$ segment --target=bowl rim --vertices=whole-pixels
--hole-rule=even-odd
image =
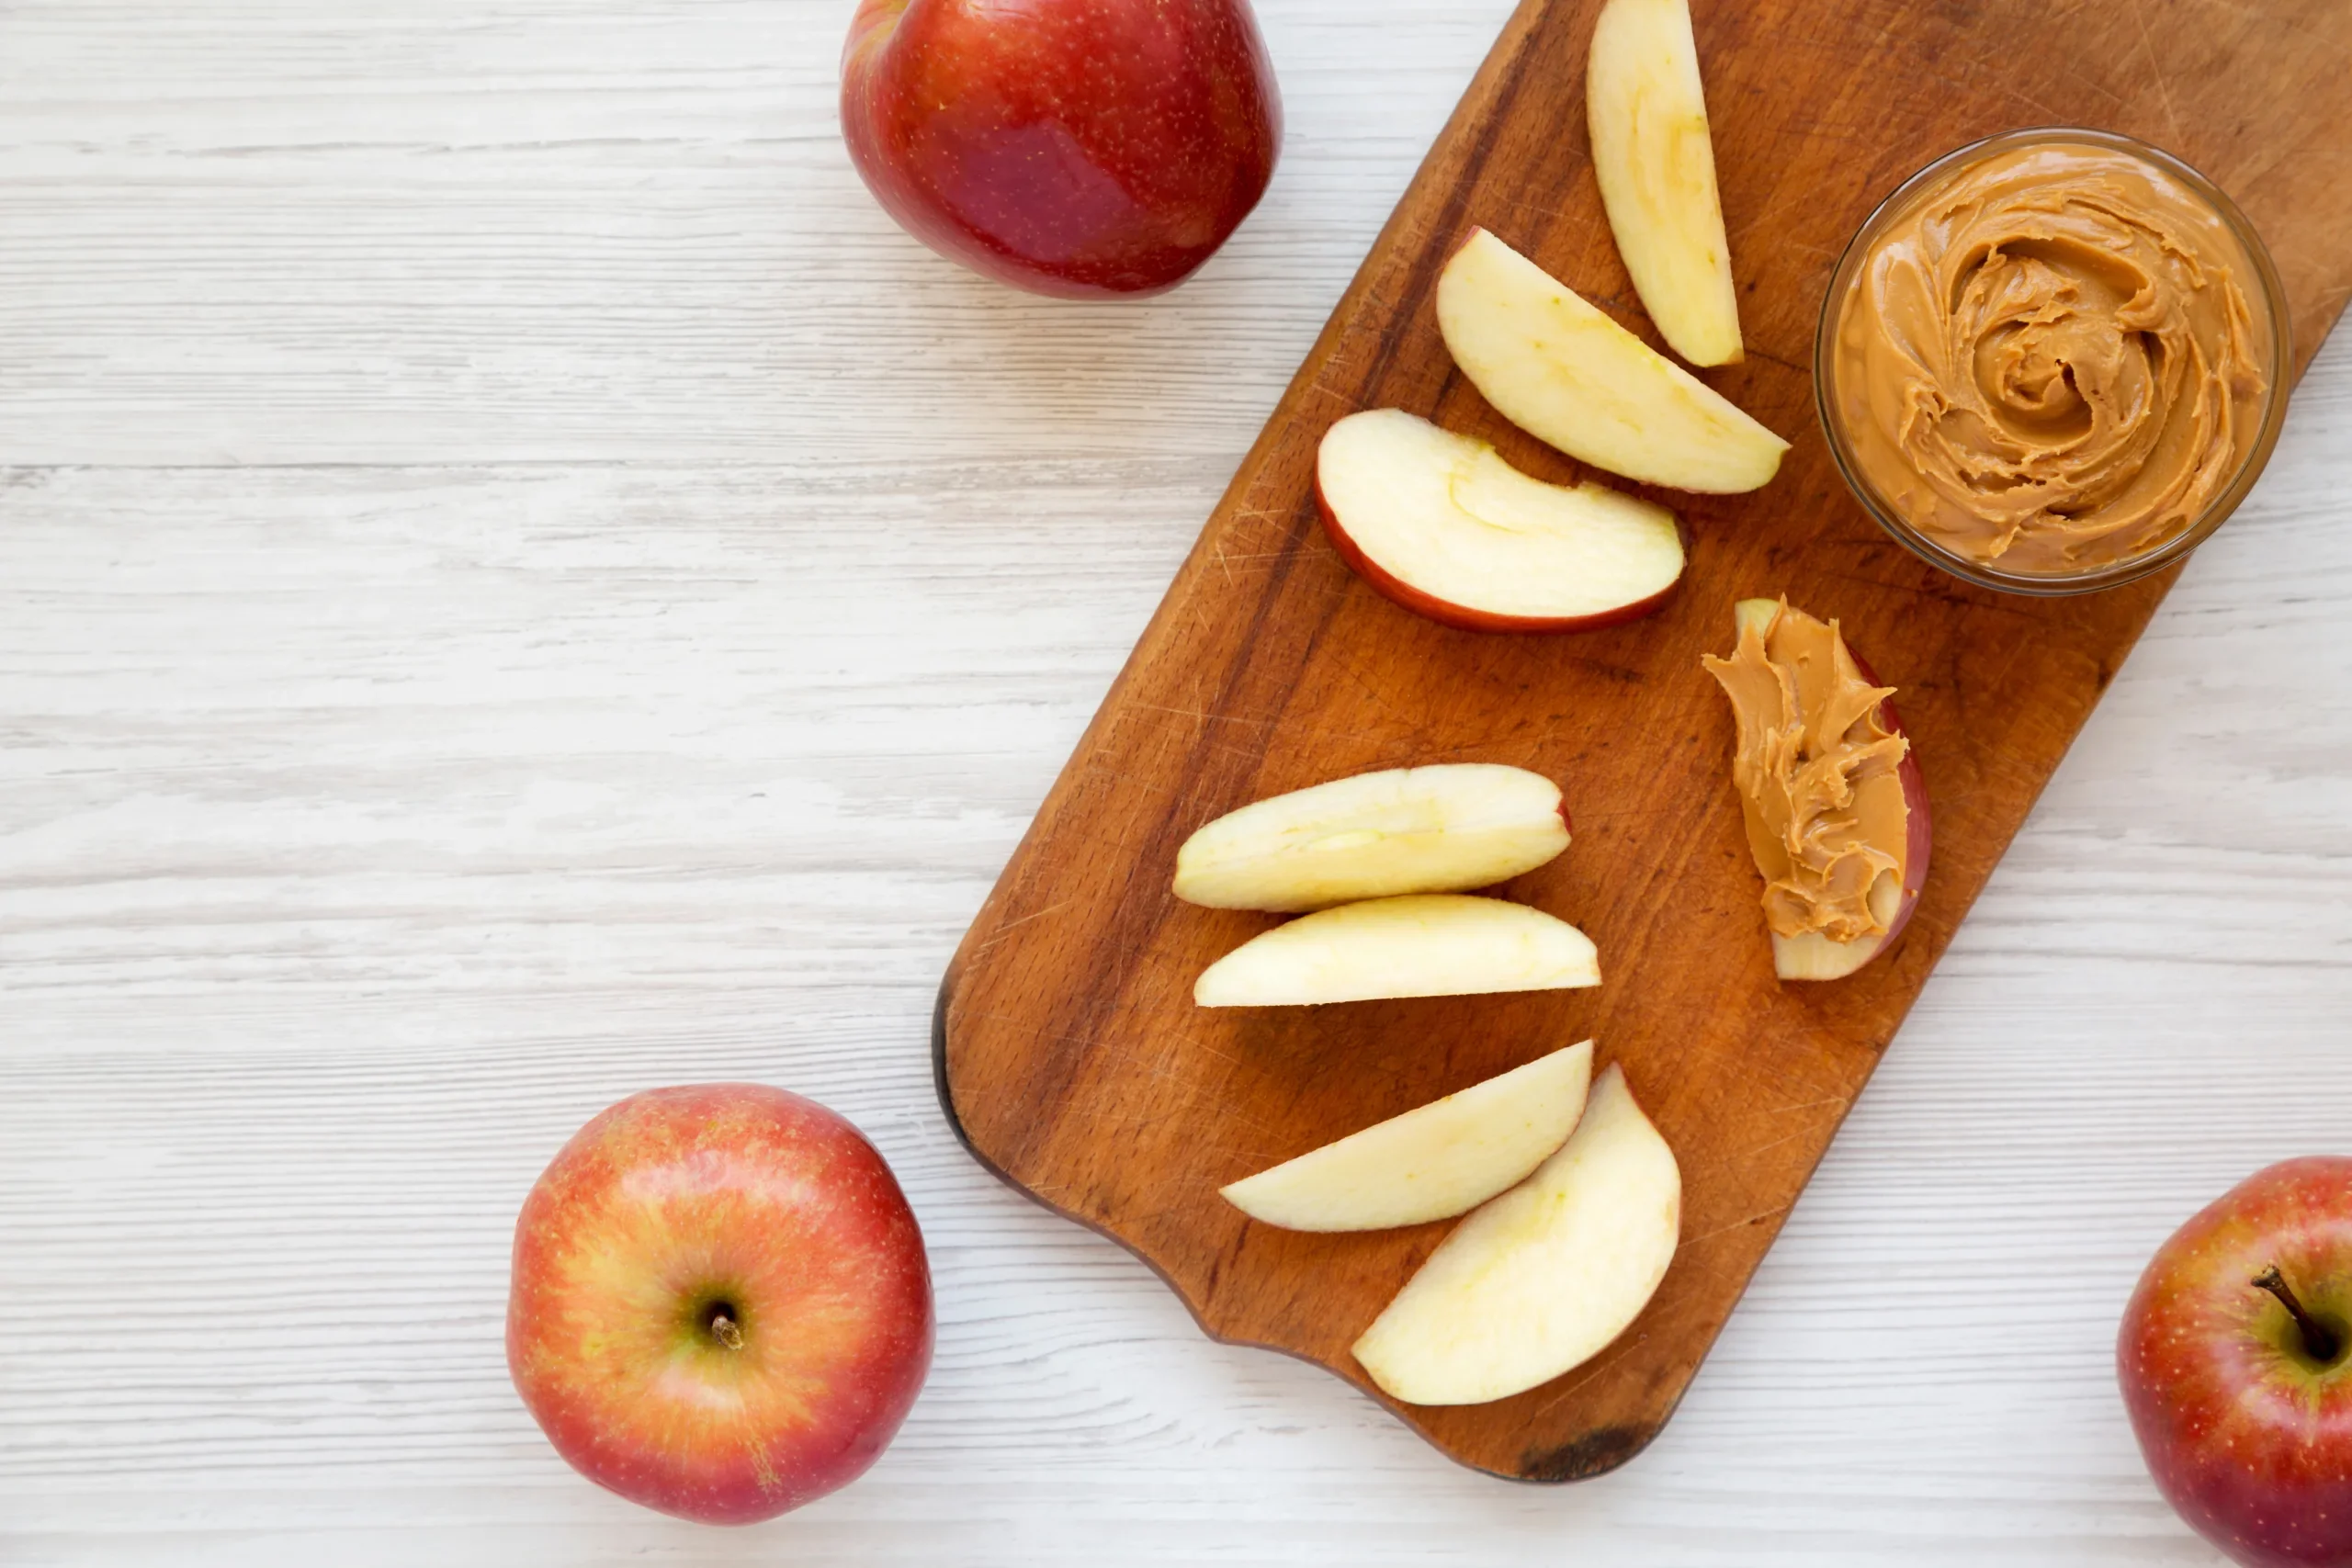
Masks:
[[[1820,305],[1815,337],[1813,373],[1815,411],[1834,464],[1849,491],[1883,531],[1916,556],[1963,581],[1996,591],[2038,597],[2075,595],[2123,585],[2174,565],[2211,536],[2240,506],[2267,467],[2283,425],[2293,367],[2292,325],[2282,280],[2261,234],[2228,193],[2186,161],[2135,136],[2086,127],[2051,125],[2015,129],[1975,139],[1934,159],[1898,184],[1860,222],[1832,271]],[[2211,207],[2246,254],[2267,310],[2270,340],[2262,419],[2254,442],[2226,488],[2186,528],[2146,552],[2092,570],[2070,573],[2009,572],[1942,546],[1894,513],[1858,470],[1831,403],[1838,319],[1854,287],[1869,242],[1931,185],[1965,164],[2019,146],[2087,142],[2141,159],[2177,180]]]

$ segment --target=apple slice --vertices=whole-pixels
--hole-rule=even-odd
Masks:
[[[1490,404],[1514,423],[1572,457],[1639,481],[1694,491],[1725,493],[1752,491],[1770,479],[1789,445],[1484,229],[1475,229],[1440,273],[1436,309],[1443,339],[1456,362]]]
[[[1900,877],[1882,877],[1873,884],[1869,896],[1873,915],[1886,925],[1884,932],[1845,942],[1833,942],[1815,931],[1794,936],[1770,935],[1776,976],[1784,980],[1824,981],[1838,979],[1854,973],[1892,944],[1908,924],[1921,891],[1931,855],[1932,835],[1927,791],[1915,752],[1907,750],[1895,773],[1903,795],[1905,820],[1904,870]],[[1781,606],[1777,600],[1750,599],[1736,605],[1736,625],[1743,632],[1750,624],[1767,629]],[[1881,723],[1898,734],[1903,727],[1891,698],[1880,704]],[[1880,683],[1866,660],[1849,650],[1860,676],[1874,685]]]
[[[1429,1405],[1485,1403],[1532,1389],[1592,1358],[1626,1329],[1656,1292],[1679,1244],[1681,1183],[1674,1155],[1634,1100],[1620,1067],[1613,1064],[1596,1080],[1582,1119],[1570,1138],[1524,1181],[1473,1212],[1447,1236],[1351,1348],[1377,1387],[1401,1402]]]
[[[1547,863],[1566,847],[1571,839],[1558,785],[1536,773],[1504,764],[1468,763],[1388,770],[1348,777],[1252,803],[1205,824],[1178,851],[1173,892],[1180,898],[1203,907],[1290,912],[1317,909],[1357,900],[1412,893],[1450,892],[1494,886]]]
[[[1407,608],[1449,626],[1474,631],[1557,632],[1595,628],[1640,617],[1659,606],[1680,577],[1685,558],[1679,527],[1672,512],[1590,481],[1571,488],[1539,481],[1511,467],[1486,442],[1451,433],[1406,412],[1384,408],[1346,416],[1329,429],[1319,446],[1316,493],[1326,529],[1343,559],[1379,592]]]
[[[1743,354],[1736,295],[1688,0],[1609,0],[1596,22],[1589,57],[1587,107],[1594,168],[1612,234],[1644,306],[1668,344],[1686,360],[1703,367],[1736,363]]]
[[[1752,627],[1761,634],[1768,631],[1781,606],[1781,600],[1758,597],[1737,601],[1735,605],[1735,632],[1743,635]]]
[[[1600,984],[1596,950],[1581,931],[1539,910],[1498,899],[1443,894],[1392,897],[1349,904],[1306,915],[1259,935],[1204,970],[1194,986],[1194,1002],[1204,1007],[1304,1005],[1369,999],[1588,987]]]
[[[1792,937],[1772,934],[1775,976],[1782,980],[1824,981],[1838,979],[1856,972],[1903,935],[1917,907],[1931,854],[1932,837],[1926,786],[1915,755],[1907,754],[1895,772],[1906,807],[1905,873],[1899,884],[1883,880],[1872,887],[1871,897],[1873,913],[1887,925],[1883,933],[1840,943],[1812,931]],[[1891,703],[1882,709],[1889,727],[1900,729]]]
[[[1365,1231],[1421,1224],[1462,1213],[1522,1179],[1569,1137],[1585,1105],[1593,1050],[1587,1040],[1345,1137],[1219,1190],[1224,1197],[1254,1219],[1287,1229],[1314,1232]]]
[[[1871,840],[1895,862],[1873,879],[1864,897],[1871,918],[1883,930],[1838,942],[1819,931],[1770,935],[1776,976],[1786,981],[1829,981],[1850,976],[1890,947],[1907,926],[1916,908],[1931,858],[1932,830],[1927,789],[1915,752],[1907,747],[1890,776],[1864,780],[1855,786],[1855,814],[1877,826]],[[1759,598],[1738,602],[1735,613],[1736,629],[1743,639],[1750,634],[1768,640],[1786,604],[1781,601]],[[1759,868],[1774,860],[1770,831],[1757,817],[1754,803],[1743,796],[1743,813]],[[1882,699],[1876,709],[1877,725],[1894,735],[1903,734],[1899,716],[1891,699]],[[1881,684],[1869,664],[1849,648],[1844,649],[1859,678],[1872,686]]]

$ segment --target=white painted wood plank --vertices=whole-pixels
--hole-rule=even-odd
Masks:
[[[583,0],[348,0],[328,8],[285,0],[187,6],[125,0],[13,0],[0,27],[0,461],[233,463],[540,460],[1135,457],[1144,429],[1152,453],[1231,457],[1263,421],[1509,9],[1498,1],[1386,0],[1375,13],[1310,0],[1262,7],[1284,89],[1286,152],[1261,213],[1181,294],[1156,301],[1080,305],[1018,295],[938,260],[891,225],[855,179],[835,130],[836,60],[850,6],[834,0],[679,0],[599,7]]]
[[[2352,474],[2352,343],[2315,370],[2258,501],[2199,558],[2014,848],[1666,1435],[1627,1471],[1576,1489],[1518,1488],[1458,1471],[1317,1370],[1206,1342],[1140,1264],[996,1186],[956,1148],[933,1108],[924,1034],[938,972],[1236,462],[1500,20],[1503,7],[1269,0],[1293,134],[1269,205],[1199,282],[1142,308],[1036,303],[965,278],[898,235],[865,202],[831,138],[831,62],[846,4],[416,0],[406,6],[15,1],[0,11],[0,1563],[2208,1563],[2141,1474],[2109,1371],[2113,1318],[2145,1253],[2190,1208],[2267,1157],[2343,1146],[2352,975],[2352,538],[2336,523]],[[786,1081],[854,1115],[905,1177],[932,1245],[944,1313],[938,1369],[901,1440],[865,1482],[775,1526],[720,1533],[646,1516],[571,1476],[511,1396],[498,1348],[508,1227],[536,1169],[586,1114],[647,1084],[730,1076]]]

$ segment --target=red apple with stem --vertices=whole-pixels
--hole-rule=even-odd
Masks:
[[[1275,79],[1248,0],[861,0],[844,46],[841,118],[852,161],[884,209],[933,249],[983,274],[1033,291],[1063,296],[1143,295],[1173,287],[1204,263],[1250,211],[1267,186],[1280,147],[1280,108]]]
[[[594,1118],[563,1147],[531,1191],[517,1223],[507,1329],[509,1369],[525,1403],[562,1457],[592,1480],[647,1507],[708,1523],[753,1523],[797,1506],[855,1479],[885,1449],[914,1401],[930,1362],[934,1328],[928,1269],[917,1223],[882,1156],[848,1122],[817,1103],[776,1088],[740,1083],[653,1089],[623,1100]]]
[[[2236,1562],[2256,1568],[2311,1568],[2352,1563],[2352,1157],[2313,1156],[2285,1161],[2256,1173],[2191,1218],[2154,1255],[2127,1306],[2118,1341],[2119,1379],[2133,1430],[2158,1488],[2186,1521]]]

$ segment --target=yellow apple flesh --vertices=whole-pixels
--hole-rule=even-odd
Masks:
[[[1283,1228],[1312,1232],[1365,1231],[1421,1224],[1460,1214],[1522,1179],[1566,1140],[1583,1111],[1589,1081],[1592,1047],[1588,1040],[1363,1130],[1221,1189],[1222,1195],[1253,1219]]]
[[[1743,353],[1734,282],[1688,0],[1609,0],[1596,22],[1589,59],[1586,101],[1594,169],[1616,245],[1649,316],[1674,352],[1696,366],[1736,363]]]
[[[1480,1404],[1524,1392],[1574,1369],[1602,1350],[1632,1324],[1663,1280],[1679,1242],[1681,1186],[1674,1156],[1635,1101],[1614,1064],[1595,1081],[1581,1121],[1569,1139],[1525,1180],[1472,1213],[1444,1240],[1355,1344],[1352,1352],[1377,1386],[1400,1402],[1431,1405]]]
[[[1476,229],[1441,271],[1436,310],[1444,341],[1459,367],[1495,409],[1520,427],[1575,458],[1643,482],[1699,492],[1733,493],[1755,490],[1772,479],[1788,444],[1489,232]]]
[[[1552,860],[1570,842],[1559,786],[1526,770],[1498,764],[1464,763],[1388,770],[1348,777],[1261,800],[1218,818],[1193,832],[1178,852],[1173,891],[1182,899],[1204,907],[1290,912],[1317,909],[1362,899],[1415,893],[1453,892],[1497,885]]]
[[[1195,984],[1194,1001],[1204,1007],[1306,1005],[1371,999],[1585,987],[1600,983],[1596,952],[1589,939],[1572,926],[1537,909],[1497,899],[1454,895],[1424,895],[1369,900],[1308,914],[1252,939],[1204,971]]]

